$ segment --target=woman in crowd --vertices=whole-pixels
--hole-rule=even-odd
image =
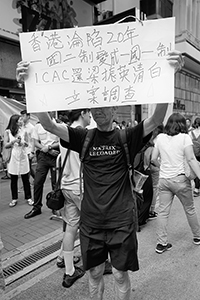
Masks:
[[[25,198],[30,206],[34,203],[31,198],[31,192],[29,178],[29,163],[28,156],[25,149],[28,146],[26,132],[21,129],[22,121],[20,115],[14,114],[10,118],[8,125],[5,131],[4,140],[4,146],[7,151],[10,151],[10,159],[7,165],[8,171],[10,175],[11,179],[11,188],[12,200],[9,205],[11,208],[17,204],[18,196],[18,175],[21,175],[24,190]]]
[[[195,127],[189,131],[189,134],[191,138],[192,139],[194,152],[197,160],[200,162],[200,119],[198,116],[194,121],[193,127]],[[193,196],[196,197],[200,195],[200,181],[198,177],[194,179],[195,184],[195,188],[194,191]]]
[[[149,213],[149,220],[154,219],[157,217],[156,207],[157,205],[157,200],[159,195],[158,191],[159,173],[159,167],[151,164],[151,158],[154,147],[155,142],[158,135],[159,134],[163,132],[164,125],[159,125],[153,132],[151,140],[151,147],[148,148],[145,153],[145,158],[147,157],[148,166],[149,166],[152,179],[153,191],[153,196],[151,205]]]
[[[167,250],[170,250],[172,246],[168,241],[167,236],[167,229],[168,219],[174,196],[176,195],[182,203],[189,225],[192,231],[194,244],[200,245],[200,229],[194,204],[192,192],[191,182],[185,175],[184,160],[186,159],[189,165],[198,177],[200,179],[200,169],[193,150],[192,140],[188,134],[185,117],[178,113],[173,113],[169,118],[165,127],[164,128],[164,133],[160,133],[157,137],[152,155],[151,163],[155,165],[159,166],[158,157],[160,157],[159,191],[159,207],[157,221],[158,221],[157,228],[157,240],[156,253],[162,253]]]

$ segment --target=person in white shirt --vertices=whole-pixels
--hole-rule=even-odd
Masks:
[[[52,188],[53,190],[56,183],[56,160],[59,153],[59,142],[57,136],[45,130],[41,124],[37,123],[35,126],[33,133],[34,143],[35,147],[39,150],[36,151],[37,161],[36,171],[35,175],[34,184],[34,198],[33,209],[23,217],[26,219],[28,219],[40,214],[41,214],[42,200],[43,192],[43,188],[47,175],[50,169],[51,174],[51,178]],[[54,122],[56,122],[53,117],[52,113],[48,113]]]
[[[14,114],[10,118],[8,125],[5,131],[4,140],[4,146],[6,151],[6,148],[11,157],[8,157],[7,165],[8,173],[10,174],[11,180],[10,189],[11,187],[12,200],[9,204],[10,207],[14,207],[18,201],[18,176],[20,175],[22,179],[24,192],[24,196],[28,204],[32,206],[31,192],[29,178],[29,165],[28,156],[26,152],[26,148],[28,145],[27,140],[27,133],[21,130],[22,120],[20,115]]]
[[[200,168],[194,154],[192,141],[188,133],[188,131],[185,118],[179,113],[173,113],[169,118],[164,129],[164,133],[160,133],[157,137],[153,151],[151,161],[151,163],[159,166],[158,157],[160,157],[159,189],[159,207],[157,221],[157,240],[156,253],[162,253],[167,250],[170,250],[172,246],[168,241],[167,234],[167,229],[168,219],[175,194],[179,199],[183,207],[190,227],[193,235],[193,243],[200,246],[200,228],[194,204],[192,192],[191,182],[185,175],[184,159],[186,159],[189,165],[198,177],[200,179]]]

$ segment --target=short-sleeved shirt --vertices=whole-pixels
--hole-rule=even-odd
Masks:
[[[119,130],[115,129],[107,132],[103,132],[96,129],[94,136],[90,143],[88,151],[86,151],[83,166],[84,190],[84,196],[81,207],[81,222],[93,228],[114,228],[130,224],[133,222],[133,218],[134,202],[132,196],[126,159],[120,140]],[[131,161],[132,161],[139,150],[144,146],[143,133],[143,122],[129,130],[127,141],[129,149]],[[80,155],[86,134],[86,129],[69,127],[69,136],[70,144],[62,140],[61,141],[61,145],[79,153]]]
[[[159,177],[162,178],[170,178],[175,177],[180,174],[184,174],[184,158],[185,156],[184,151],[185,147],[186,147],[193,144],[191,139],[189,135],[184,133],[180,133],[177,135],[172,136],[162,133],[160,133],[157,137],[157,138],[155,142],[155,148],[157,148],[159,152],[161,160],[160,170]]]
[[[59,140],[57,136],[45,130],[43,126],[39,123],[37,123],[34,128],[33,132],[32,137],[40,142],[42,146],[49,146],[53,144],[54,142],[58,142]]]
[[[79,155],[78,153],[74,151],[70,151],[70,152],[66,161],[62,176],[61,184],[61,188],[64,189],[79,192],[80,194],[80,160]],[[63,165],[63,163],[66,153],[67,149],[63,147],[60,144],[61,160]],[[71,127],[75,128],[79,126],[76,126],[74,127],[73,123],[71,126]],[[79,128],[81,127],[80,125]]]

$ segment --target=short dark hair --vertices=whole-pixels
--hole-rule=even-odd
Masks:
[[[73,122],[78,120],[80,116],[82,111],[85,113],[91,110],[89,109],[76,109],[68,111],[67,116],[71,125]]]
[[[20,112],[21,115],[25,115],[30,116],[30,113],[27,113],[27,110],[23,110]]]
[[[194,128],[196,128],[200,127],[200,118],[198,117],[196,118],[195,118],[194,122],[193,126],[194,124]]]
[[[184,116],[183,116],[179,113],[173,113],[168,119],[166,124],[164,128],[164,133],[166,133],[168,135],[172,136],[176,135],[180,133],[188,133],[187,125],[186,124],[186,120]]]

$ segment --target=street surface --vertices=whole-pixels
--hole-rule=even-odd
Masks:
[[[173,246],[171,250],[161,254],[155,253],[156,239],[156,220],[152,220],[147,223],[138,234],[140,270],[134,273],[130,272],[131,283],[132,287],[131,296],[131,300],[200,300],[200,286],[199,282],[200,276],[200,246],[192,244],[192,235],[183,210],[179,200],[175,198],[172,208],[168,226],[169,240]],[[67,289],[62,287],[62,280],[64,269],[57,269],[55,257],[43,265],[10,284],[6,288],[6,293],[5,300],[11,299],[16,300],[38,300],[42,299],[53,300],[89,300],[88,293],[88,276],[87,274],[76,282],[71,288]],[[24,227],[30,230],[32,225],[35,228],[37,222],[38,228],[38,232],[42,231],[45,235],[61,232],[61,221],[49,220],[50,213],[48,209],[44,207],[43,214],[30,220],[20,219]],[[105,289],[104,300],[113,300],[113,279],[112,275],[104,275]],[[15,208],[10,209],[1,196],[0,225],[3,216],[4,220],[7,213],[13,212]],[[196,197],[195,203],[200,221],[200,197]],[[7,230],[10,235],[9,228],[13,228],[13,221],[11,217],[7,223]],[[26,203],[21,204],[22,214],[30,209]],[[47,224],[51,224],[51,233],[43,232],[44,228]],[[4,258],[12,253],[7,250],[3,255]],[[3,241],[7,238],[5,230],[2,235]],[[76,247],[77,254],[80,254],[80,248]],[[0,183],[1,192],[2,197],[2,183]],[[30,244],[30,240],[29,243],[25,243],[23,247]],[[3,182],[4,190],[6,184]],[[6,196],[10,194],[9,189]],[[43,238],[41,233],[39,239]],[[38,242],[38,237],[34,239]],[[48,190],[48,181],[46,188]],[[20,245],[19,249],[23,248]],[[2,209],[4,212],[2,216]]]

